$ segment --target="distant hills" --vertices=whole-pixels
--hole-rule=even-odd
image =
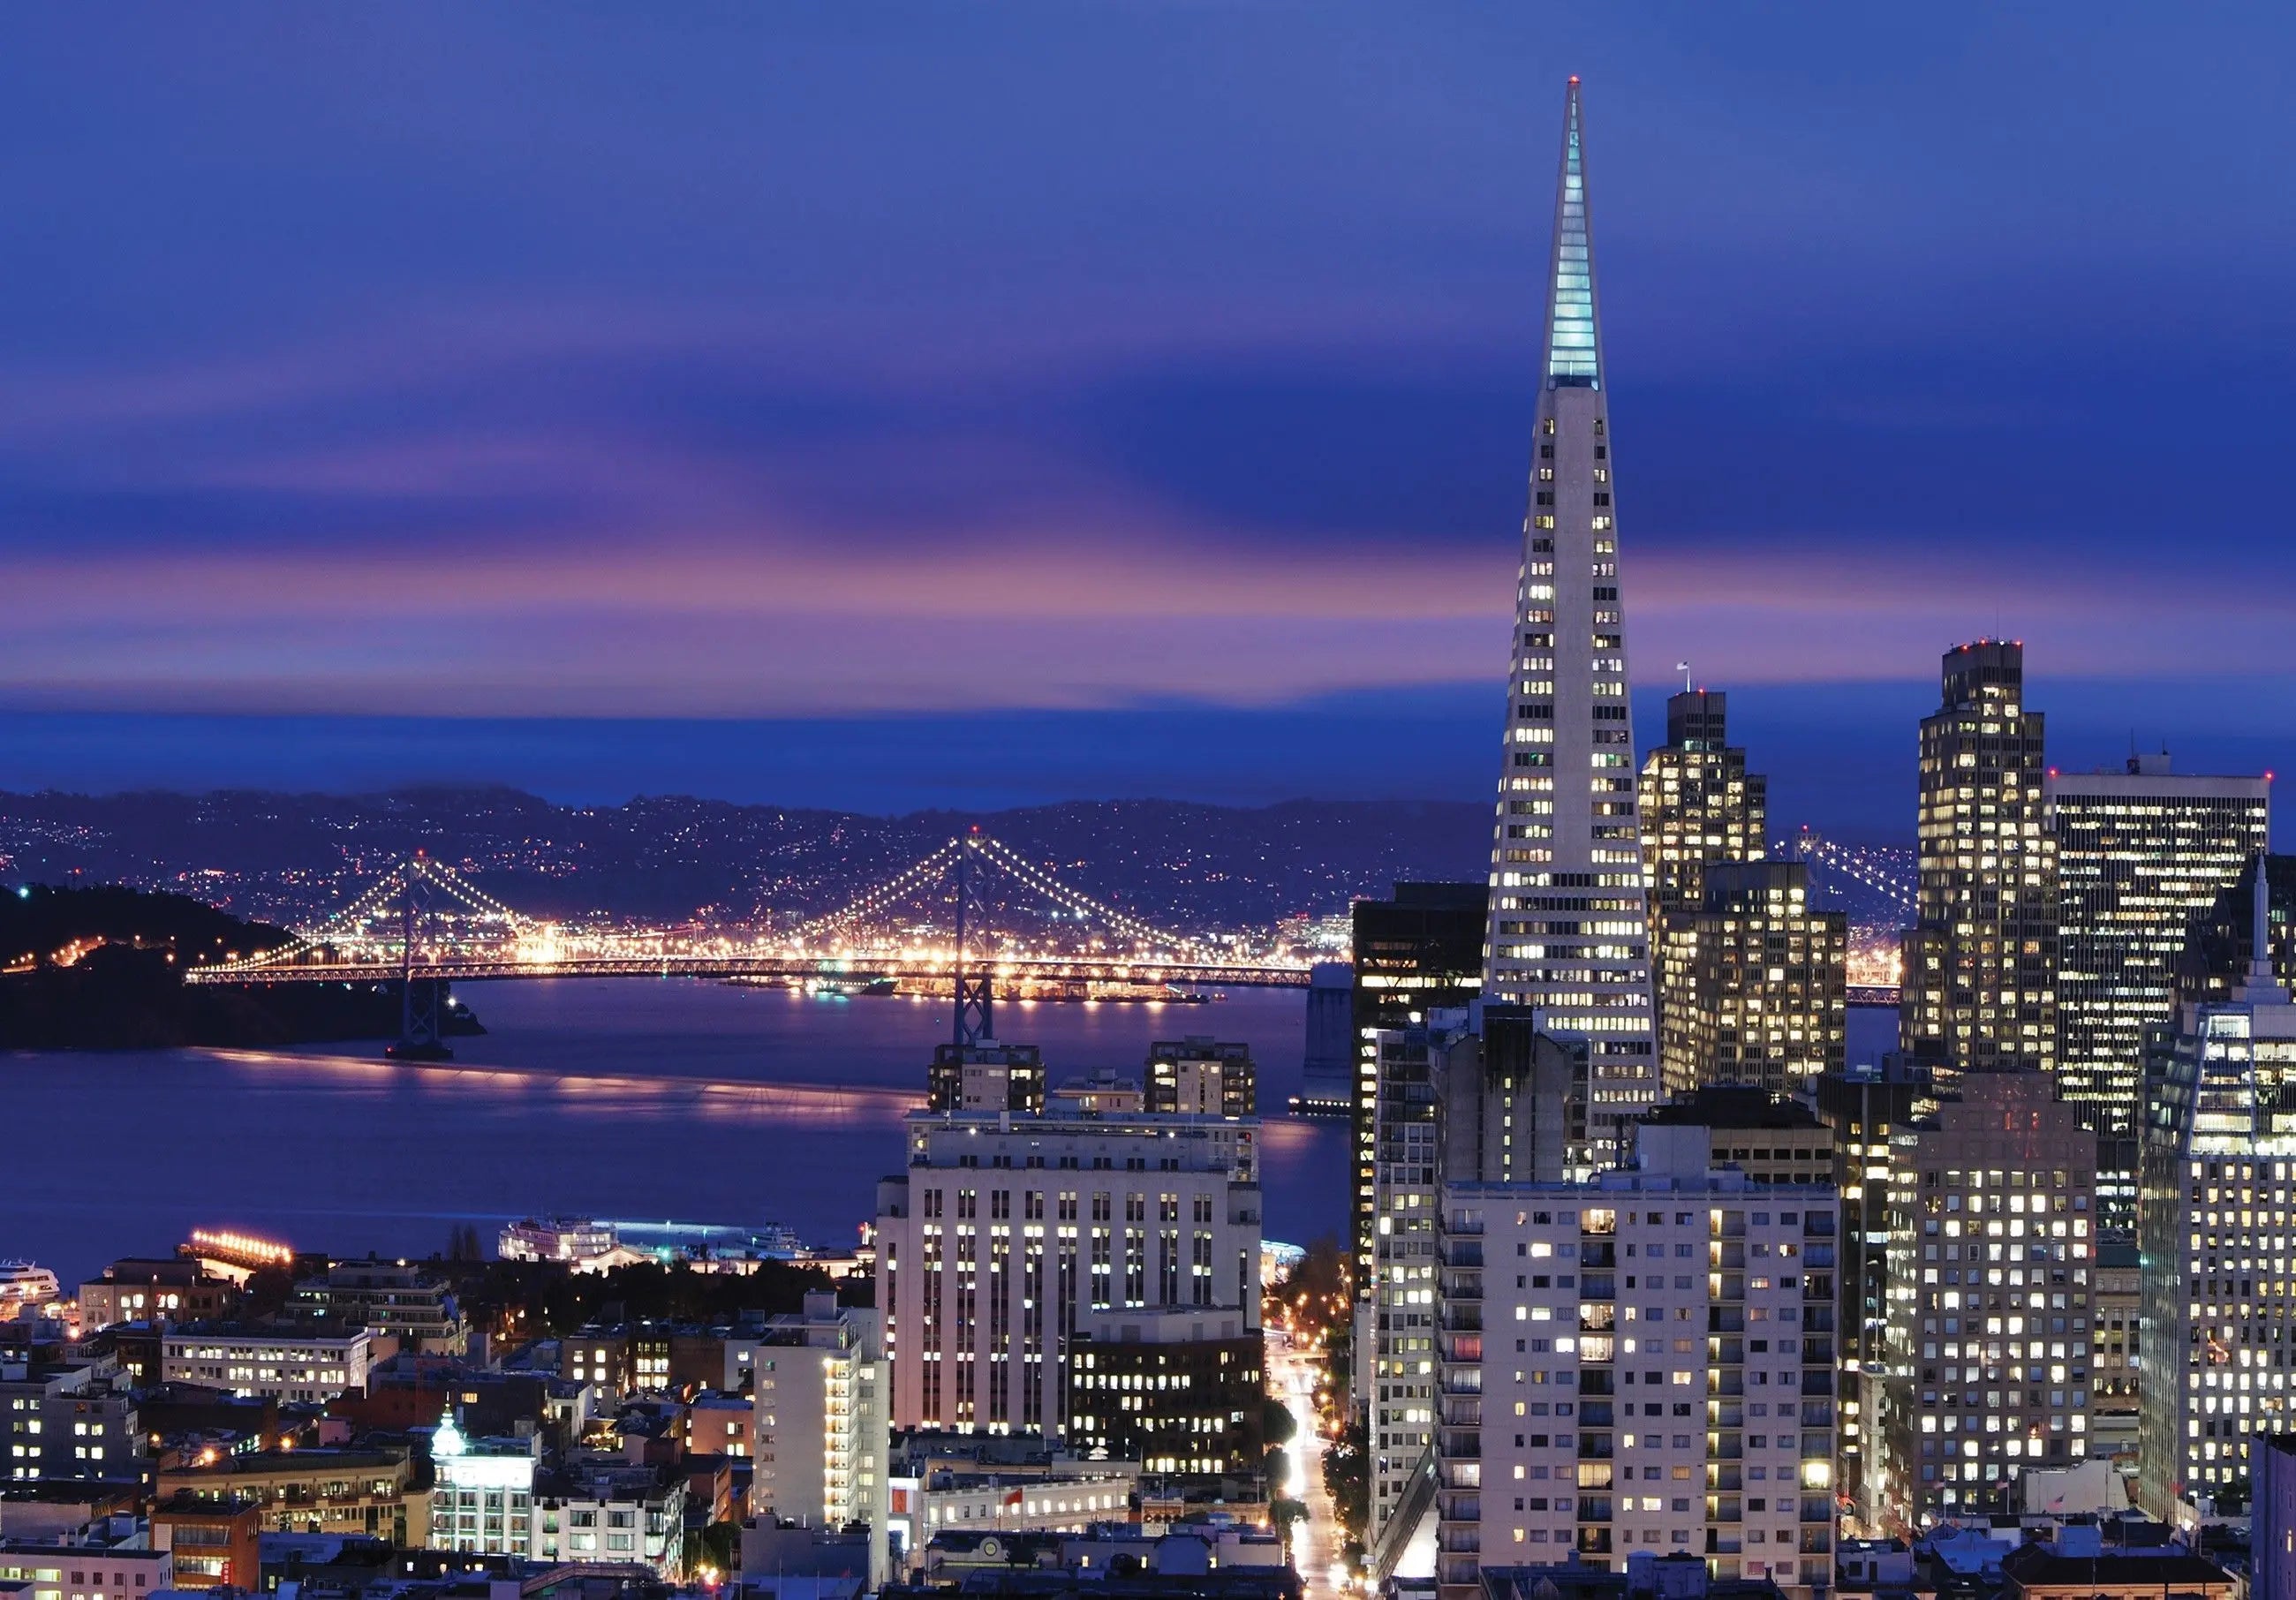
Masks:
[[[1159,924],[1186,928],[1267,925],[1290,915],[1338,915],[1357,896],[1383,894],[1396,879],[1479,878],[1488,867],[1489,808],[1472,803],[1300,800],[1250,808],[1160,800],[1081,801],[969,815],[935,810],[897,816],[734,804],[683,797],[644,797],[619,807],[564,807],[512,789],[424,788],[357,796],[242,792],[87,795],[0,793],[0,882],[120,883],[176,891],[265,922],[299,923],[338,904],[345,884],[378,874],[417,847],[468,869],[488,891],[535,916],[565,917],[599,912],[645,919],[793,920],[837,907],[859,890],[892,876],[965,827],[978,825],[1077,888]]]

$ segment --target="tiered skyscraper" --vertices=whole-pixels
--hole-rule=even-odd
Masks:
[[[1989,640],[1956,646],[1943,656],[1941,707],[1920,725],[1919,925],[1906,939],[1900,1041],[1908,1057],[1936,1072],[1943,1087],[1958,1073],[2051,1068],[2055,1058],[2056,878],[2055,844],[2046,825],[2043,716],[2024,707],[2021,644]]]
[[[1668,741],[1650,752],[1642,770],[1639,791],[1643,854],[1651,882],[1650,956],[1655,978],[1661,1078],[1667,1092],[1679,1095],[1712,1083],[1756,1084],[1778,1092],[1801,1093],[1816,1075],[1842,1065],[1846,1038],[1846,917],[1809,908],[1806,867],[1801,863],[1766,861],[1766,778],[1747,771],[1746,751],[1727,744],[1725,694],[1701,689],[1677,693],[1668,702]]]
[[[1619,562],[1612,458],[1602,357],[1579,86],[1574,77],[1568,87],[1549,291],[1544,379],[1537,413],[1533,467],[1494,835],[1482,994],[1490,1001],[1535,1007],[1546,1031],[1588,1039],[1591,1055],[1589,1144],[1573,1165],[1605,1164],[1619,1147],[1619,1124],[1649,1107],[1657,1088],[1657,1052]]]

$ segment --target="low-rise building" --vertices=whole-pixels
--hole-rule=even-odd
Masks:
[[[333,1332],[307,1332],[221,1324],[201,1324],[168,1330],[162,1340],[161,1376],[164,1382],[196,1383],[242,1395],[266,1396],[284,1400],[318,1401],[367,1386],[371,1365],[397,1352],[396,1341],[362,1327]]]
[[[369,1259],[332,1263],[324,1274],[299,1284],[288,1310],[298,1322],[319,1331],[365,1328],[392,1338],[399,1350],[431,1354],[461,1355],[468,1350],[469,1328],[447,1283],[405,1261]]]
[[[184,1589],[223,1588],[255,1593],[260,1587],[261,1507],[252,1500],[232,1497],[204,1499],[181,1492],[155,1506],[150,1520],[152,1545],[173,1556],[175,1586]]]
[[[434,1481],[430,1497],[429,1546],[433,1548],[472,1554],[526,1556],[532,1548],[534,1484],[540,1464],[539,1440],[531,1434],[522,1438],[466,1438],[450,1412],[440,1419],[430,1439]]]
[[[2185,1551],[2068,1552],[2038,1542],[2024,1545],[2005,1555],[2001,1563],[2005,1600],[2234,1600],[2245,1590],[2241,1581],[2214,1563]]]
[[[684,1419],[684,1449],[688,1456],[747,1456],[752,1455],[754,1411],[750,1397],[706,1390],[688,1402]]]
[[[134,1476],[141,1468],[143,1440],[131,1380],[114,1357],[92,1357],[50,1348],[18,1360],[0,1358],[0,1475],[11,1481],[75,1479],[101,1480]]]
[[[667,1578],[677,1575],[684,1563],[685,1478],[673,1472],[595,1457],[574,1461],[536,1478],[529,1553],[533,1559],[586,1564],[594,1563],[641,1563]]]
[[[376,1537],[403,1546],[423,1546],[429,1538],[429,1496],[409,1489],[412,1474],[408,1452],[393,1448],[301,1448],[221,1454],[159,1471],[156,1491],[163,1502],[182,1496],[211,1505],[246,1503],[258,1506],[265,1531]]]
[[[916,1567],[926,1544],[944,1530],[972,1534],[1082,1532],[1099,1522],[1128,1520],[1140,1477],[1136,1462],[1070,1462],[1029,1470],[1011,1470],[985,1465],[972,1471],[943,1467],[920,1477],[896,1476],[890,1483],[889,1526],[893,1551]]]
[[[240,1290],[229,1279],[208,1274],[196,1261],[178,1257],[156,1259],[124,1258],[105,1268],[100,1278],[80,1284],[78,1295],[83,1328],[94,1330],[130,1322],[165,1324],[217,1319],[228,1314],[237,1302]]]
[[[136,1519],[122,1517],[93,1525],[67,1543],[0,1541],[0,1583],[14,1581],[31,1584],[31,1600],[145,1600],[157,1591],[175,1587],[174,1564],[169,1552],[152,1547],[147,1532]]]

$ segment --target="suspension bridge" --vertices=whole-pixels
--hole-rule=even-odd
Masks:
[[[1168,931],[1075,889],[1002,841],[976,833],[953,837],[905,870],[869,888],[846,905],[779,932],[755,936],[582,930],[526,916],[450,866],[421,851],[396,864],[331,915],[271,949],[187,970],[184,981],[203,986],[313,982],[398,983],[405,1007],[398,1054],[441,1055],[442,988],[455,981],[580,977],[681,977],[863,984],[885,981],[953,985],[961,1030],[984,1031],[991,989],[999,981],[1047,984],[1088,993],[1092,985],[1307,986],[1308,964],[1258,957],[1221,941]],[[987,912],[980,885],[998,876],[1066,921],[1059,948],[1003,943],[983,948]],[[954,886],[954,936],[912,915],[912,936],[888,935],[884,925],[903,906],[948,902]]]

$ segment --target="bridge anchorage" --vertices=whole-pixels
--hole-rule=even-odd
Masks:
[[[190,984],[353,982],[392,985],[400,1001],[400,1037],[387,1052],[399,1060],[446,1060],[453,981],[564,977],[664,977],[948,984],[957,1001],[952,1040],[960,1046],[990,1038],[998,983],[1048,982],[1073,989],[1096,985],[1195,984],[1210,987],[1307,987],[1307,964],[1238,953],[1217,941],[1166,931],[1075,889],[1000,841],[975,831],[949,840],[904,871],[865,890],[842,907],[779,932],[586,931],[529,919],[423,851],[395,865],[334,912],[272,950],[185,972]],[[987,944],[992,876],[1062,914],[1055,920],[1093,929],[1094,936],[1033,948],[1007,939]],[[954,909],[954,936],[898,930],[896,910],[925,902]]]

